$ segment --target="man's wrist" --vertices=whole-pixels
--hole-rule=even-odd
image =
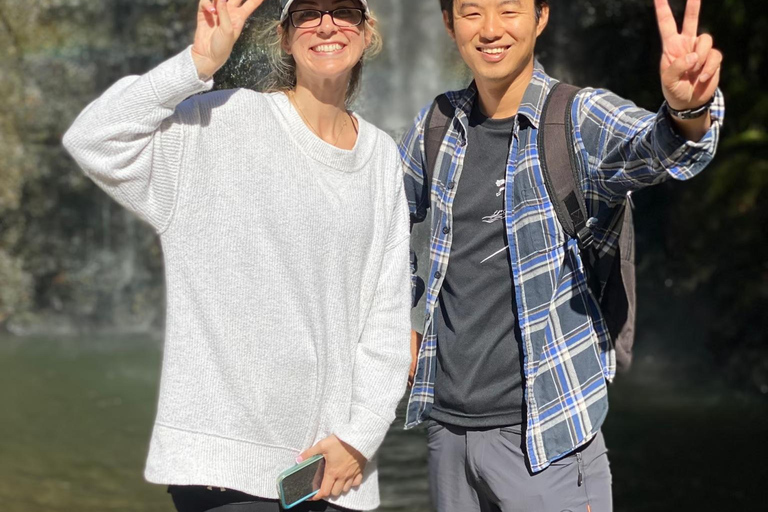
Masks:
[[[671,117],[677,120],[686,121],[698,119],[708,114],[715,98],[713,96],[709,101],[699,107],[684,109],[674,109],[667,101],[666,106],[667,110]]]

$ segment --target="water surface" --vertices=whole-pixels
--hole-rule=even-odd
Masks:
[[[163,488],[143,482],[142,474],[154,413],[161,356],[160,343],[146,338],[109,338],[79,339],[0,338],[0,500],[3,512],[157,512],[174,510]],[[765,463],[768,452],[768,405],[754,397],[746,397],[724,388],[693,387],[675,379],[660,378],[674,368],[640,362],[631,375],[623,377],[612,389],[612,408],[605,430],[613,471],[617,512],[768,510]],[[427,512],[429,508],[426,473],[426,453],[422,429],[402,431],[402,408],[380,454],[383,512]]]

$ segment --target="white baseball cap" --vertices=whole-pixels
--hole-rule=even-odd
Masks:
[[[289,11],[290,7],[295,0],[281,0],[281,4],[282,8],[280,19],[281,22],[287,18]],[[368,0],[359,0],[362,5],[365,12],[369,11],[368,10]]]

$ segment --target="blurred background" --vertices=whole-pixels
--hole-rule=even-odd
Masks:
[[[171,511],[164,489],[144,483],[141,475],[155,408],[162,344],[164,289],[161,249],[151,230],[122,209],[87,180],[61,147],[61,136],[84,106],[122,76],[142,73],[192,43],[196,0],[0,0],[0,453],[0,509],[6,512],[69,511]],[[725,55],[722,82],[727,101],[727,119],[717,159],[705,173],[688,183],[670,183],[637,194],[639,325],[635,366],[612,386],[611,410],[605,431],[611,457],[616,511],[703,511],[768,510],[768,205],[768,14],[763,0],[703,0],[702,29],[710,32]],[[551,0],[551,22],[538,44],[538,56],[551,75],[578,85],[606,87],[655,112],[662,103],[658,74],[660,47],[652,0]],[[465,87],[469,77],[441,23],[438,0],[370,0],[385,37],[385,52],[366,68],[363,89],[355,110],[397,138],[423,106],[442,90]],[[403,431],[398,419],[381,453],[383,512],[427,512],[428,508],[423,430]],[[230,62],[216,76],[217,88],[257,87],[266,66],[257,35],[260,19],[276,17],[277,0],[266,0],[245,32]],[[671,2],[679,15],[685,0]]]

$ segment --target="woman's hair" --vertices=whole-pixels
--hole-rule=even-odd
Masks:
[[[296,63],[293,57],[283,50],[289,36],[289,18],[282,22],[277,21],[269,23],[262,31],[260,39],[265,42],[269,59],[270,71],[262,82],[262,91],[267,92],[285,92],[295,89],[297,80],[296,73]],[[378,29],[378,23],[372,12],[369,10],[362,25],[363,33],[370,32],[371,36],[371,43],[365,50],[360,60],[353,68],[346,93],[346,102],[348,106],[353,102],[359,90],[363,70],[364,62],[380,53],[383,44],[381,35]]]

